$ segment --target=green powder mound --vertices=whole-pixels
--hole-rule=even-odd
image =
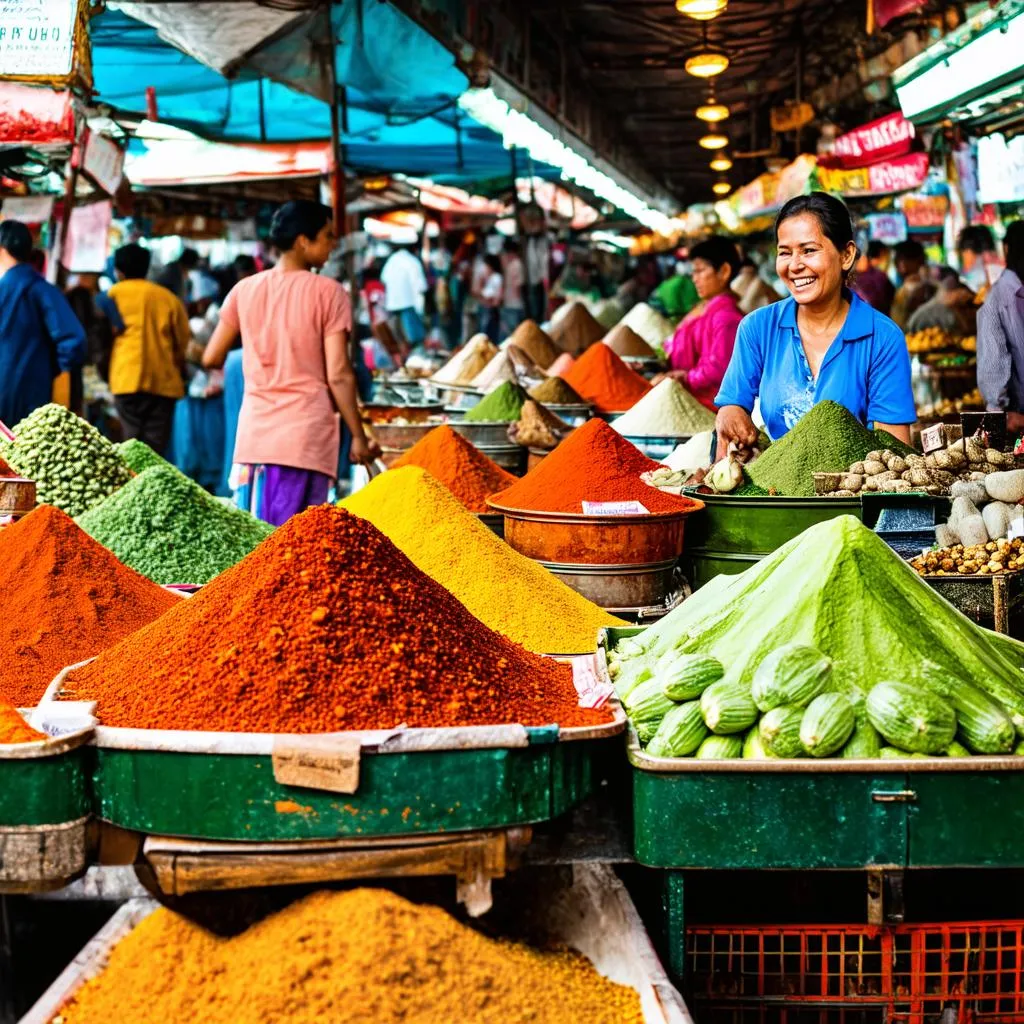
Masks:
[[[790,641],[813,646],[833,660],[835,685],[857,699],[882,680],[898,680],[923,685],[929,662],[957,679],[979,686],[1005,706],[1020,730],[1024,725],[1024,644],[979,627],[930,588],[878,536],[852,516],[841,516],[813,526],[738,576],[719,576],[660,621],[635,637],[637,653],[624,655],[620,675],[628,676],[672,649],[717,657],[727,669],[725,678],[748,686],[763,657]]]
[[[95,539],[112,551],[122,562],[159,584],[204,584],[242,559],[272,532],[273,528],[241,510],[222,503],[170,465],[147,468],[104,502],[78,518],[77,523]]]
[[[733,496],[740,497],[761,497],[770,495],[768,490],[750,482],[745,473],[745,482],[738,488],[732,492]]]
[[[115,445],[115,448],[134,473],[138,474],[149,468],[156,466],[163,467],[168,467],[172,465],[144,442],[137,439],[131,439]]]
[[[902,453],[912,450],[884,431],[872,431],[863,426],[844,406],[832,401],[825,401],[816,405],[787,433],[750,464],[747,471],[751,482],[767,490],[774,490],[778,495],[792,497],[815,496],[813,474],[817,472],[846,472],[854,462],[863,460],[870,451],[887,448]]]
[[[15,441],[0,440],[0,455],[17,473],[36,482],[38,502],[55,506],[71,516],[77,516],[101,502],[131,479],[132,473],[111,442],[86,421],[60,405],[48,404],[37,409],[13,428]]]
[[[516,383],[507,381],[488,394],[465,415],[465,422],[513,422],[519,420],[522,408],[528,397],[526,391]]]

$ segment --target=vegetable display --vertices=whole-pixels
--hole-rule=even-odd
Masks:
[[[651,628],[619,640],[608,653],[609,675],[647,753],[658,757],[835,758],[875,759],[896,756],[1007,756],[1024,736],[1024,643],[980,628],[936,594],[876,535],[853,517],[844,516],[817,524],[739,576],[719,576]],[[710,733],[701,741],[700,725]]]

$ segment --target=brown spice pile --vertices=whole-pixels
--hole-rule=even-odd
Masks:
[[[545,370],[557,359],[561,351],[551,338],[533,320],[529,319],[524,321],[517,327],[508,340],[508,344],[515,346],[527,354],[538,367]]]
[[[344,892],[316,892],[231,938],[219,938],[166,909],[157,909],[116,946],[105,971],[88,981],[61,1015],[63,1024],[105,1024],[126,1020],[137,1024],[494,1024],[571,1024],[643,1024],[637,991],[604,979],[584,957],[568,952],[541,952],[527,946],[483,936],[436,907],[416,905],[385,890],[365,888]]]
[[[625,357],[634,357],[657,358],[657,354],[654,350],[643,338],[624,323],[620,323],[604,337],[603,342],[620,356]]]
[[[562,350],[576,356],[603,338],[606,330],[593,316],[582,302],[575,301],[551,328],[550,337],[559,345]]]

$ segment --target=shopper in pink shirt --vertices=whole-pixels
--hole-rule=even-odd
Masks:
[[[732,356],[738,327],[743,317],[736,296],[729,287],[740,268],[741,261],[736,245],[721,236],[713,236],[690,249],[692,277],[701,301],[682,321],[671,340],[665,346],[672,368],[667,375],[677,380],[709,409],[714,409],[714,401]]]
[[[240,281],[229,294],[221,310],[219,323],[203,355],[204,368],[221,367],[236,338],[241,334],[245,389],[237,430],[232,484],[238,504],[276,526],[307,507],[325,502],[338,469],[342,419],[352,435],[350,461],[365,464],[381,454],[379,447],[367,438],[358,412],[356,380],[348,349],[352,323],[350,300],[340,283],[310,271],[323,266],[336,243],[330,209],[312,201],[288,202],[275,213],[269,238],[281,255],[276,267]]]

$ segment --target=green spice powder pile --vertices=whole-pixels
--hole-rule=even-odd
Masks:
[[[53,505],[72,516],[78,516],[98,503],[131,480],[131,471],[110,442],[86,421],[60,405],[48,404],[37,409],[13,427],[15,441],[0,441],[0,454],[18,473],[36,482],[38,502]]]
[[[116,444],[115,448],[134,473],[138,474],[149,468],[156,466],[165,467],[172,465],[144,442],[135,438]]]
[[[80,517],[77,522],[84,530],[114,553],[124,563],[159,584],[204,584],[242,559],[272,532],[273,528],[241,510],[226,505],[169,465],[146,469],[104,502]]]
[[[467,412],[465,422],[513,422],[519,419],[523,405],[529,396],[518,384],[507,381],[483,398],[480,403]]]
[[[825,401],[816,405],[783,437],[769,446],[767,450],[746,468],[749,482],[765,490],[772,490],[780,496],[798,497],[815,495],[813,473],[818,472],[846,472],[854,462],[863,460],[869,451],[886,448],[902,454],[913,450],[885,431],[866,429],[843,405],[830,401]]]

